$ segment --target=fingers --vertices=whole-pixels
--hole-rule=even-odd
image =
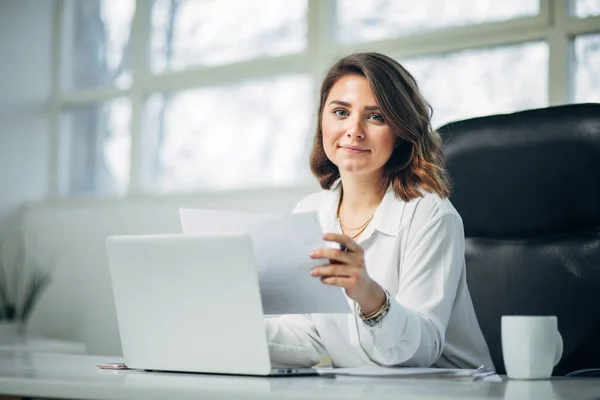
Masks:
[[[330,264],[316,267],[311,270],[311,275],[315,277],[331,277],[335,276],[340,277],[349,277],[360,274],[359,268],[347,265],[341,264]]]
[[[348,290],[353,289],[361,279],[361,276],[364,272],[364,250],[348,236],[332,233],[323,234],[323,240],[340,243],[341,247],[346,248],[346,251],[333,248],[324,248],[316,249],[311,252],[310,257],[314,259],[319,259],[324,258],[329,259],[330,264],[317,266],[311,271],[311,275],[315,277],[319,277],[324,284],[340,286]]]
[[[333,276],[331,277],[327,277],[321,278],[322,283],[330,285],[334,285],[346,288],[350,285],[349,284],[350,279],[346,277]]]
[[[311,258],[316,259],[324,258],[342,263],[350,263],[354,262],[355,255],[351,253],[345,252],[339,249],[327,248],[322,248],[320,249],[316,249],[311,252],[310,255]]]
[[[363,254],[363,249],[356,242],[346,235],[344,235],[333,233],[325,233],[322,238],[327,241],[335,242],[339,243],[345,247],[347,251],[352,252],[359,253]]]

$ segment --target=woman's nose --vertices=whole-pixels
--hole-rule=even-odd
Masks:
[[[349,125],[346,132],[346,135],[350,138],[364,139],[364,127],[362,126],[362,122],[357,118],[353,118],[348,121]]]

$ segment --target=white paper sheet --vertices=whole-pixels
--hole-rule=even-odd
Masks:
[[[361,377],[425,377],[466,378],[471,378],[475,380],[479,380],[491,382],[498,381],[499,377],[494,371],[489,368],[483,367],[476,369],[453,369],[431,368],[397,367],[383,367],[371,365],[367,366],[344,368],[319,368],[318,373],[322,375],[350,376]]]
[[[239,232],[249,233],[252,239],[255,258],[258,272],[264,314],[349,313],[351,310],[342,289],[336,286],[324,285],[319,278],[310,276],[310,270],[316,266],[328,263],[328,260],[314,260],[309,257],[310,250],[329,246],[323,239],[317,213],[279,214],[258,214],[181,208],[180,215],[184,234],[197,234]]]

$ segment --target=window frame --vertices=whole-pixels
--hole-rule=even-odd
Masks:
[[[76,195],[65,193],[62,173],[65,161],[61,147],[61,112],[67,108],[105,101],[120,97],[128,97],[131,103],[131,140],[129,185],[124,197],[139,197],[174,196],[152,193],[143,187],[142,154],[144,147],[141,133],[144,104],[147,96],[156,91],[170,92],[184,89],[233,83],[245,80],[264,78],[275,75],[294,73],[308,74],[313,80],[312,97],[318,100],[319,82],[332,61],[341,55],[359,51],[379,51],[397,59],[403,59],[471,49],[510,45],[539,40],[547,42],[549,51],[548,80],[547,86],[549,106],[569,103],[571,98],[571,44],[574,36],[600,32],[600,15],[579,19],[572,16],[572,2],[568,0],[540,0],[540,11],[538,15],[506,21],[477,24],[370,42],[345,44],[335,41],[335,0],[308,0],[307,21],[307,46],[305,51],[296,54],[256,59],[212,67],[193,67],[180,71],[169,71],[155,75],[151,72],[148,60],[152,1],[136,0],[130,40],[132,82],[130,88],[101,87],[63,91],[62,83],[63,65],[68,55],[64,44],[70,28],[68,20],[70,0],[58,0],[54,16],[52,75],[52,81],[49,169],[49,198],[90,198],[115,197],[107,195]],[[212,193],[199,188],[194,194]],[[192,195],[187,191],[184,196]]]

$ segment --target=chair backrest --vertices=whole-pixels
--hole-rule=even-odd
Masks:
[[[564,343],[563,356],[553,375],[562,375],[578,369],[600,366],[600,104],[575,104],[465,120],[445,125],[439,130],[446,140],[445,149],[448,169],[453,183],[452,202],[463,218],[466,238],[467,278],[476,313],[498,371],[504,373],[500,329],[501,315],[556,315]]]

